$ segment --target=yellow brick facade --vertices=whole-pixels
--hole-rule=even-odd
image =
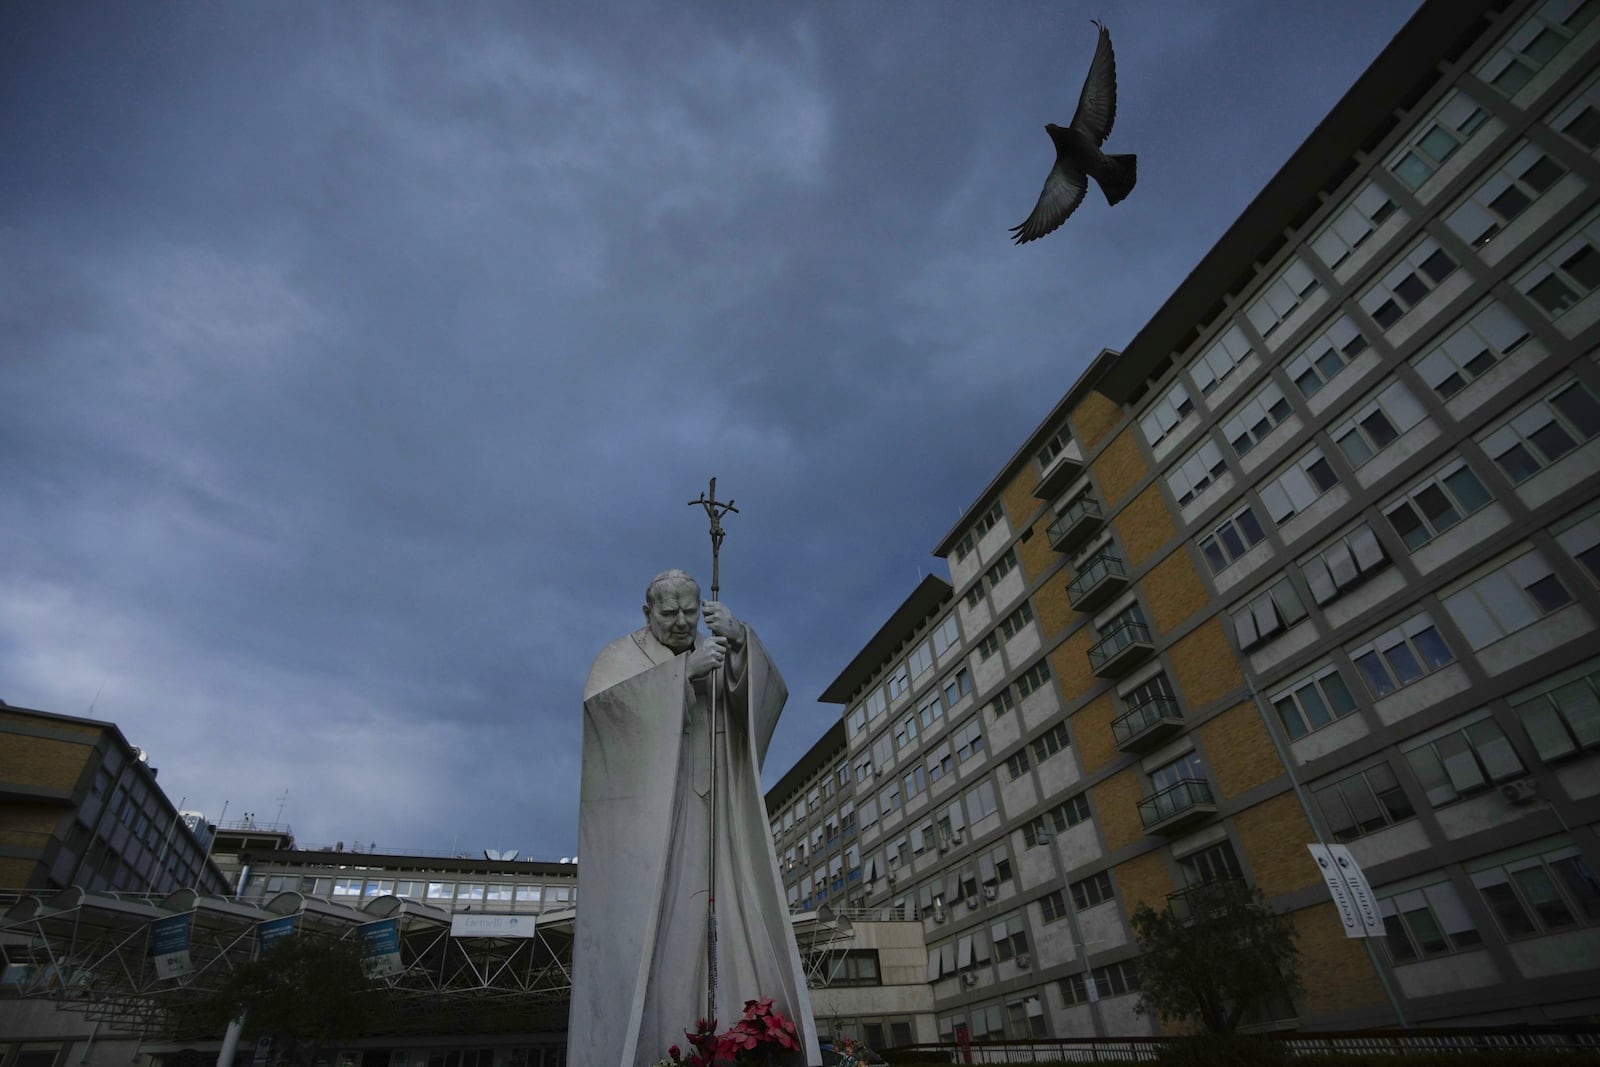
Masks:
[[[1173,680],[1192,711],[1199,711],[1244,683],[1236,653],[1223,630],[1220,619],[1213,618],[1170,647],[1168,655],[1173,668]]]
[[[1140,904],[1146,904],[1158,911],[1165,907],[1167,897],[1175,889],[1164,854],[1160,851],[1150,851],[1116,866],[1112,872],[1122,899],[1125,914],[1131,917]]]
[[[87,738],[83,744],[50,738],[7,732],[0,747],[0,781],[32,787],[67,790],[72,789],[93,749]]]
[[[1145,835],[1137,810],[1137,803],[1140,793],[1140,784],[1134,769],[1130,768],[1107,779],[1090,790],[1094,813],[1104,834],[1107,848],[1114,851],[1136,842]]]
[[[1033,528],[1033,534],[1028,540],[1017,542],[1017,552],[1025,576],[1030,585],[1062,557],[1051,548],[1048,532],[1049,515],[1039,517]]]
[[[1046,642],[1052,639],[1080,619],[1081,615],[1073,610],[1065,590],[1066,580],[1064,576],[1058,581],[1051,581],[1040,587],[1033,596],[1034,610]]]
[[[1157,485],[1152,484],[1130,502],[1116,517],[1114,523],[1131,565],[1136,567],[1141,565],[1163,546],[1168,543],[1177,532],[1172,515]]]
[[[1147,473],[1147,467],[1132,430],[1123,430],[1093,463],[1093,472],[1104,494],[1103,504],[1109,507],[1121,501],[1127,494]]]
[[[1318,870],[1306,846],[1313,841],[1313,833],[1294,793],[1287,791],[1235,815],[1234,826],[1256,883],[1265,895],[1270,898],[1322,882]]]
[[[1074,701],[1099,681],[1090,670],[1087,653],[1095,638],[1090,629],[1085,627],[1070,635],[1049,656],[1052,673],[1059,683],[1063,698],[1069,703]]]
[[[1145,602],[1150,606],[1155,626],[1159,633],[1165,635],[1209,604],[1209,596],[1188,552],[1181,549],[1160,562],[1140,584],[1145,591]]]
[[[1080,401],[1069,416],[1074,435],[1081,444],[1086,454],[1096,446],[1115,426],[1124,413],[1119,405],[1098,391],[1089,391]]]
[[[1223,798],[1231,798],[1247,790],[1274,780],[1283,775],[1284,769],[1254,703],[1246,701],[1205,722],[1196,730],[1209,757],[1210,773]]]
[[[1334,906],[1330,900],[1293,913],[1290,918],[1299,934],[1300,970],[1306,1008],[1313,1013],[1334,1012],[1371,1007],[1383,1003],[1386,998],[1370,958],[1359,940],[1346,937]]]
[[[1074,734],[1080,760],[1085,774],[1092,774],[1119,755],[1111,729],[1111,722],[1118,712],[1110,693],[1106,693],[1079,710],[1073,717]]]

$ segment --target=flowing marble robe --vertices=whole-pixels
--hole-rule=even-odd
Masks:
[[[690,1052],[684,1033],[706,1014],[707,873],[709,864],[709,714],[704,694],[686,679],[687,653],[677,656],[646,628],[608,644],[595,660],[585,687],[578,896],[567,1060],[576,1067],[647,1067],[664,1057],[672,1044]],[[719,713],[717,891],[719,947],[718,1032],[741,1019],[744,1001],[766,996],[797,1025],[803,1045],[793,1064],[821,1064],[815,1026],[760,787],[761,766],[788,690],[753,631],[749,630],[739,678],[723,670]]]

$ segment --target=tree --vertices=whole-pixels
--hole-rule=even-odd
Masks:
[[[243,1037],[251,1042],[263,1036],[272,1038],[274,1062],[309,1067],[325,1044],[367,1034],[383,1025],[389,1013],[388,985],[368,973],[358,941],[301,933],[281,940],[256,958],[234,969],[220,986],[205,995],[197,1012],[218,1031],[243,1012],[245,1019]]]
[[[1233,880],[1195,886],[1158,912],[1142,903],[1132,916],[1133,929],[1143,953],[1139,961],[1141,995],[1137,1010],[1180,1023],[1194,1021],[1212,1033],[1232,1033],[1243,1020],[1266,1009],[1274,1000],[1299,994],[1297,933],[1287,918],[1269,909],[1260,890]]]

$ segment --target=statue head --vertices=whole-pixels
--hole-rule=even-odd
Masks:
[[[656,576],[647,586],[643,611],[652,635],[676,654],[692,649],[700,611],[700,588],[698,582],[683,570],[670,569]]]

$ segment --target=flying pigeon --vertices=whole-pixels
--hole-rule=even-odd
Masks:
[[[1092,176],[1099,184],[1109,204],[1116,205],[1130,193],[1136,182],[1136,156],[1132,154],[1108,155],[1099,149],[1111,132],[1116,116],[1116,78],[1115,59],[1108,29],[1096,20],[1094,24],[1099,27],[1098,45],[1081,93],[1077,109],[1068,128],[1049,123],[1045,127],[1057,149],[1057,157],[1031,215],[1023,222],[1010,229],[1017,244],[1041,238],[1058,228],[1082,202],[1087,188],[1087,176]]]

